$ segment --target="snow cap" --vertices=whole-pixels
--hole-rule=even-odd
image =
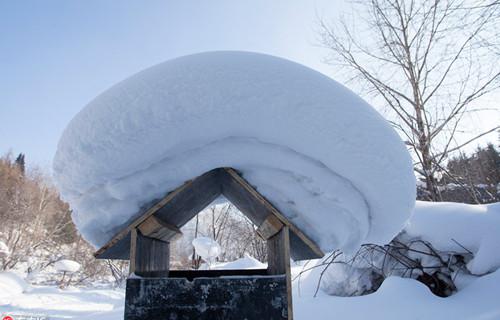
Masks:
[[[71,260],[66,259],[62,259],[62,260],[57,261],[54,266],[57,271],[62,272],[68,272],[73,273],[78,271],[81,267],[81,266],[78,262]]]
[[[325,251],[340,249],[350,252],[365,242],[384,244],[399,232],[411,214],[415,200],[415,179],[409,154],[399,136],[371,106],[340,84],[320,73],[291,61],[262,54],[243,52],[209,52],[177,58],[149,68],[115,85],[88,104],[70,123],[60,139],[53,166],[55,179],[63,196],[72,205],[74,222],[87,240],[98,246],[103,245],[138,212],[140,207],[174,189],[186,181],[217,167],[233,167],[266,198]]]

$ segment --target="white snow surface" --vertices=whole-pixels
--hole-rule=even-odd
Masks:
[[[353,296],[360,295],[372,289],[373,287],[371,270],[368,268],[358,268],[346,263],[332,263],[325,271],[321,284],[321,289],[326,293],[330,295],[341,296]]]
[[[346,252],[356,250],[362,242],[385,244],[398,233],[411,214],[415,197],[415,180],[410,157],[401,139],[385,120],[367,103],[337,82],[311,69],[287,60],[262,54],[243,52],[209,52],[177,58],[147,69],[119,83],[100,95],[79,112],[66,128],[59,142],[53,165],[55,180],[63,196],[73,207],[73,219],[85,238],[97,246],[103,245],[144,205],[163,196],[186,181],[217,167],[234,167],[283,213],[326,251],[342,248]]]
[[[14,272],[10,271],[4,271],[0,273],[0,305],[2,304],[2,300],[6,299],[13,296],[18,295],[30,290],[30,286],[21,276]]]
[[[433,295],[428,288],[416,280],[393,277],[387,278],[377,292],[365,296],[355,297],[341,297],[329,296],[320,291],[317,297],[313,298],[314,291],[321,268],[317,268],[314,275],[303,277],[299,284],[298,280],[293,282],[293,294],[294,318],[301,320],[331,320],[333,315],[340,319],[365,320],[398,320],[402,319],[415,320],[427,319],[432,320],[445,319],[468,320],[476,319],[487,320],[500,320],[500,305],[497,300],[500,295],[500,271],[474,279],[459,292],[448,298],[441,298]],[[47,315],[53,320],[64,319],[86,320],[94,319],[123,320],[124,290],[115,290],[103,288],[71,288],[63,290],[53,287],[34,287],[32,291],[7,297],[4,299],[0,298],[0,316],[19,314],[30,315]]]
[[[423,284],[413,279],[394,277],[387,278],[379,289],[374,293],[363,296],[349,297],[339,297],[329,296],[319,290],[317,298],[313,298],[319,274],[323,268],[318,268],[311,274],[303,277],[300,286],[295,280],[293,287],[294,318],[299,319],[330,320],[334,314],[339,319],[366,320],[399,320],[403,319],[412,320],[435,320],[444,319],[467,320],[500,320],[500,305],[498,297],[500,296],[500,271],[474,279],[458,293],[446,298],[437,297]]]
[[[15,319],[40,319],[43,317],[53,320],[65,319],[86,320],[96,319],[111,320],[122,320],[124,311],[124,291],[107,288],[78,288],[70,287],[63,290],[56,287],[44,286],[34,286],[32,291],[0,299],[0,318],[8,315]]]
[[[478,275],[494,271],[500,267],[500,203],[496,203],[484,205],[473,205],[458,203],[417,201],[413,215],[404,230],[410,237],[418,237],[431,243],[434,248],[441,251],[453,251],[460,252],[471,251],[475,257],[466,265],[470,272]]]
[[[234,261],[221,263],[218,263],[212,267],[212,269],[217,270],[227,270],[250,269],[265,269],[267,268],[267,264],[263,263],[251,256],[247,254],[245,254],[245,256],[241,258]]]
[[[80,268],[81,267],[79,263],[75,261],[66,259],[62,259],[64,260],[60,260],[55,263],[55,269],[60,272],[71,272],[69,273],[77,272]]]

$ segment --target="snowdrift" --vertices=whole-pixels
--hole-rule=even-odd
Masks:
[[[13,296],[18,295],[30,290],[30,286],[21,276],[14,272],[8,271],[4,271],[0,273],[0,306],[3,302],[1,300],[4,299],[10,298]]]
[[[72,204],[74,222],[86,238],[95,245],[101,246],[145,204],[162,196],[185,181],[217,167],[232,167],[240,171],[251,184],[325,251],[336,249],[355,250],[362,242],[385,243],[400,231],[412,211],[415,197],[415,182],[410,157],[402,141],[385,120],[369,105],[346,88],[326,76],[296,63],[266,55],[241,52],[210,52],[178,58],[147,69],[112,87],[87,105],[70,123],[61,137],[53,164],[55,179],[64,198]]]
[[[500,305],[497,300],[500,295],[500,271],[481,277],[473,281],[461,291],[450,297],[446,298],[437,297],[431,293],[427,287],[415,280],[396,277],[391,277],[385,280],[376,293],[359,297],[332,297],[320,292],[317,298],[313,298],[317,278],[313,275],[309,278],[303,280],[300,286],[294,285],[294,318],[301,319],[330,320],[334,312],[336,318],[343,319],[399,320],[403,319],[412,320],[430,319],[428,320],[450,319],[470,320],[474,319],[497,320],[500,316]]]
[[[467,264],[467,268],[471,273],[479,275],[494,271],[500,267],[500,202],[486,205],[472,205],[460,203],[450,203],[444,202],[438,203],[417,201],[414,213],[404,231],[412,237],[420,238],[431,243],[433,247],[440,251],[449,251],[460,252],[468,251],[475,257]]]
[[[234,261],[222,263],[218,263],[211,268],[217,270],[230,270],[253,269],[267,269],[267,264],[263,263],[251,256],[247,254],[242,258],[238,259]]]

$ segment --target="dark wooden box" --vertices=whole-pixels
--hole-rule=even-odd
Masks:
[[[149,320],[220,319],[273,320],[287,319],[287,309],[288,305],[286,279],[285,275],[281,276],[257,275],[235,275],[218,277],[216,272],[208,272],[208,278],[198,273],[195,278],[188,272],[178,272],[177,277],[172,271],[168,278],[132,278],[127,280],[125,311],[125,320]]]

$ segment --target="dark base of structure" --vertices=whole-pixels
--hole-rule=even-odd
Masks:
[[[287,319],[287,299],[286,276],[241,276],[206,278],[196,278],[191,281],[185,278],[151,278],[127,279],[125,309],[125,320],[173,320],[196,319],[204,320],[227,319],[272,320]]]

